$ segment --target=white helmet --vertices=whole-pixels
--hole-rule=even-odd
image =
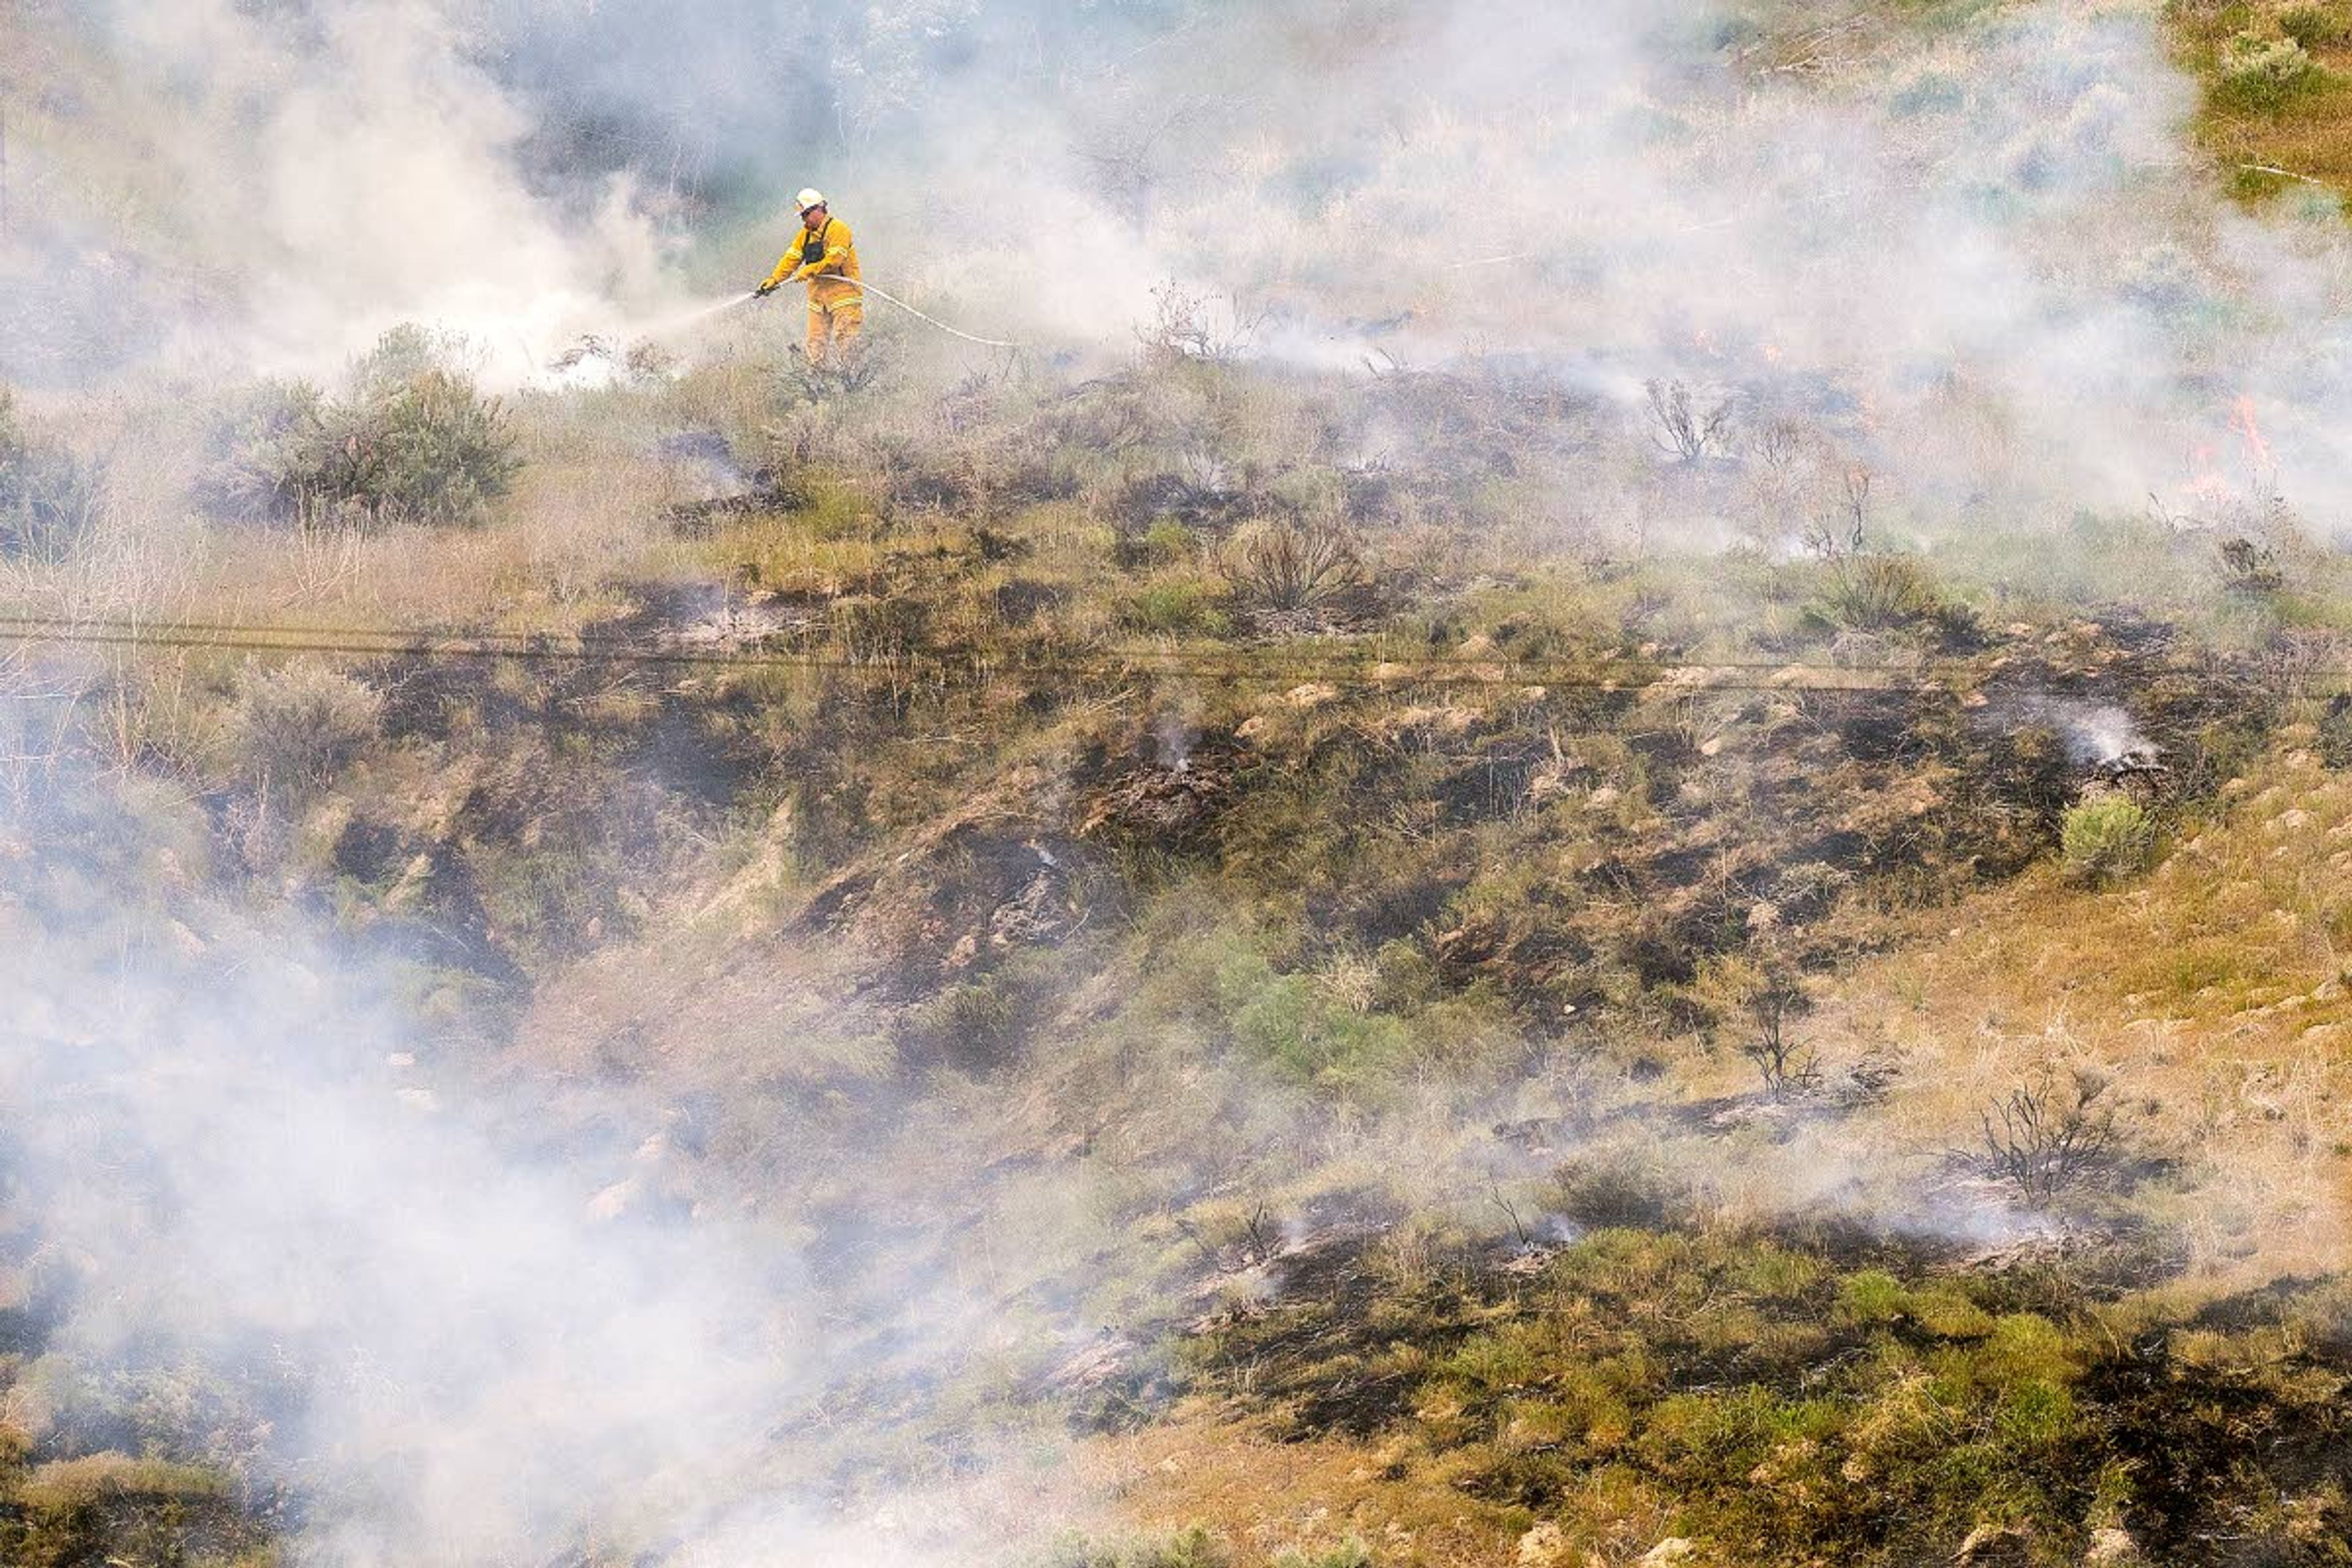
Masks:
[[[800,191],[795,198],[797,210],[803,215],[813,208],[826,205],[824,196],[814,188],[806,188]]]

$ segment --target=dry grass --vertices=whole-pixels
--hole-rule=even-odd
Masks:
[[[2344,980],[2352,921],[2342,890],[2352,879],[2352,781],[2326,772],[2290,730],[2285,747],[2224,791],[2230,803],[2219,821],[2189,833],[2146,880],[2108,893],[2082,889],[2048,872],[1918,919],[1920,941],[1848,976],[1813,1026],[1832,1057],[1881,1051],[1903,1062],[1901,1089],[1870,1121],[1875,1138],[1927,1154],[1976,1144],[1984,1110],[2045,1065],[2103,1073],[2139,1149],[2180,1162],[2180,1181],[2150,1190],[2147,1204],[2187,1232],[2199,1269],[2231,1285],[2344,1268],[2352,1253],[2342,1220],[2352,1194],[2352,1079],[2344,1047],[2352,1038],[2352,1001]]]
[[[1099,1439],[1088,1446],[1081,1463],[1099,1479],[1128,1521],[1146,1531],[1169,1531],[1205,1521],[1231,1542],[1244,1568],[1262,1568],[1286,1550],[1323,1551],[1355,1536],[1372,1547],[1376,1561],[1417,1563],[1428,1568],[1508,1568],[1517,1563],[1517,1544],[1532,1522],[1522,1512],[1481,1502],[1449,1486],[1439,1468],[1397,1464],[1401,1456],[1345,1441],[1280,1442],[1200,1409],[1134,1435]]]
[[[2346,78],[2352,75],[2352,26],[2344,26],[2332,37],[2299,25],[2297,13],[2344,17],[2341,4],[2314,5],[2307,0],[2176,0],[2167,10],[2175,57],[2203,83],[2207,93],[2198,121],[2199,133],[2242,199],[2256,199],[2318,187],[2341,192],[2352,188],[2352,94]],[[2316,70],[2294,89],[2275,95],[2234,93],[2225,81],[2231,40],[2246,35],[2279,43],[2288,40],[2290,25],[2305,35],[2303,48]]]

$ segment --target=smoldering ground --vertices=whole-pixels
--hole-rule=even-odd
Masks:
[[[60,773],[0,820],[0,914],[10,1006],[0,1083],[9,1135],[6,1220],[50,1322],[7,1412],[39,1441],[72,1451],[128,1447],[224,1465],[303,1563],[541,1562],[559,1552],[660,1563],[976,1563],[1099,1508],[1058,1470],[1068,1415],[1104,1376],[1130,1409],[1162,1396],[1151,1343],[1168,1321],[1264,1296],[1295,1258],[1366,1239],[1402,1213],[1541,1248],[1575,1236],[1553,1205],[1559,1162],[1598,1152],[1672,1171],[1671,1188],[1741,1207],[1821,1206],[1915,1234],[1989,1241],[2035,1234],[2034,1223],[1916,1196],[1916,1152],[1874,1153],[1832,1122],[1710,1150],[1651,1114],[1614,1073],[1562,1060],[1499,1081],[1432,1082],[1377,1113],[1338,1116],[1240,1061],[1136,1083],[1105,1149],[1048,1161],[1006,1155],[1051,1132],[1056,1107],[1101,1104],[1089,1075],[1150,1069],[1046,1054],[1015,1093],[864,1088],[866,1105],[747,1082],[725,1125],[761,1149],[710,1150],[693,1102],[729,1080],[709,1059],[597,1081],[534,1052],[505,1059],[458,1047],[416,1015],[415,970],[320,930],[315,915],[215,889],[201,816],[135,782]],[[774,1074],[845,1041],[768,1038],[740,1019]]]
[[[306,1549],[324,1562],[505,1561],[591,1525],[656,1542],[723,1475],[740,1495],[761,1431],[800,1375],[789,1317],[803,1282],[727,1244],[720,1226],[699,1237],[593,1218],[593,1141],[556,1152],[521,1130],[484,1126],[496,1095],[443,1082],[350,961],[313,948],[290,926],[193,898],[172,846],[144,840],[94,849],[82,836],[103,826],[47,812],[9,823],[43,842],[41,868],[10,879],[6,1085],[16,1192],[74,1307],[50,1365],[63,1384],[18,1391],[68,1424],[79,1417],[68,1367],[167,1390],[183,1378],[225,1389],[246,1408],[228,1428],[254,1448],[253,1485],[297,1489]]]
[[[356,953],[290,910],[257,912],[205,891],[200,849],[152,799],[125,815],[105,781],[82,777],[5,816],[12,868],[0,884],[9,1017],[0,1032],[8,1251],[28,1294],[8,1309],[11,1341],[37,1353],[7,1395],[10,1422],[64,1450],[131,1449],[223,1466],[238,1477],[242,1510],[284,1534],[298,1561],[333,1564],[542,1562],[565,1550],[645,1563],[834,1563],[965,1562],[1025,1492],[1019,1480],[893,1520],[836,1515],[837,1489],[778,1448],[777,1433],[825,1424],[883,1340],[904,1368],[960,1363],[987,1334],[985,1306],[929,1270],[921,1248],[862,1247],[854,1275],[826,1266],[730,1204],[701,1202],[667,1179],[675,1117],[625,1091],[490,1070],[418,1024],[396,959]]]

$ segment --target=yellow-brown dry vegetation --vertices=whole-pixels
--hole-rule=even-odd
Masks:
[[[2339,0],[2168,0],[2166,16],[2177,56],[2205,89],[2196,124],[2200,140],[2220,163],[2223,176],[2242,198],[2257,200],[2301,191],[2338,195],[2352,187],[2352,12]]]

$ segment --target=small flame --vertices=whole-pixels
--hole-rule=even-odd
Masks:
[[[2235,400],[2229,426],[2242,440],[2250,465],[2257,474],[2268,473],[2273,466],[2272,449],[2261,433],[2252,399],[2242,395]]]
[[[2216,465],[2217,450],[2210,443],[2194,445],[2188,452],[2185,467],[2189,474],[2177,491],[2186,501],[2199,508],[2210,509],[2225,506],[2230,498],[2230,484]]]

